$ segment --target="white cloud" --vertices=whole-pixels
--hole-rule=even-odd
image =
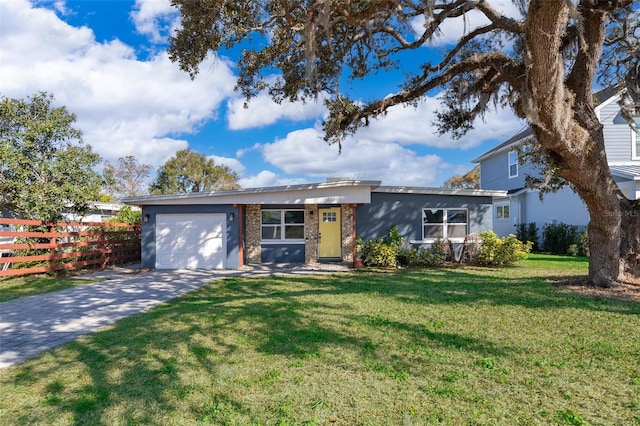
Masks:
[[[239,158],[243,157],[245,154],[256,151],[260,151],[262,146],[260,143],[255,143],[255,144],[249,147],[238,149],[236,152],[236,157]]]
[[[137,0],[134,9],[131,13],[131,16],[136,28],[139,33],[147,36],[152,43],[166,43],[169,35],[180,25],[180,16],[177,8],[173,7],[169,0]]]
[[[336,145],[330,145],[324,142],[318,129],[305,129],[289,133],[286,138],[262,146],[264,160],[290,174],[304,174],[320,178],[329,177],[346,177],[362,179],[381,180],[386,185],[429,186],[437,185],[453,171],[453,166],[445,162],[438,155],[421,155],[396,143],[386,142],[382,143],[368,139],[349,138],[343,142],[341,154]]]
[[[435,111],[442,107],[436,98],[425,98],[418,103],[417,107],[398,105],[390,109],[386,115],[371,121],[369,126],[359,130],[356,136],[381,142],[398,143],[404,145],[421,145],[439,148],[451,148],[466,149],[477,146],[484,140],[493,138],[504,139],[509,137],[522,127],[522,121],[515,117],[512,111],[508,109],[502,109],[488,112],[483,120],[477,119],[475,123],[475,128],[458,140],[454,140],[449,134],[439,135],[436,127],[433,123],[436,118]]]
[[[15,0],[0,3],[0,35],[2,42],[0,49],[0,92],[5,96],[23,98],[43,89],[55,95],[57,104],[64,105],[77,115],[77,125],[84,133],[84,140],[106,159],[112,162],[122,155],[135,155],[139,161],[157,166],[187,144],[185,140],[173,138],[176,134],[196,132],[205,121],[215,118],[215,111],[232,92],[235,78],[228,63],[219,59],[213,59],[203,66],[209,73],[194,81],[169,60],[164,52],[143,61],[137,60],[133,49],[116,39],[106,43],[98,43],[91,29],[73,27],[60,20],[52,10],[33,7],[27,0]]]
[[[235,130],[263,127],[284,119],[288,120],[297,121],[311,119],[322,116],[326,109],[321,98],[313,102],[291,102],[285,101],[280,104],[273,101],[267,93],[262,93],[256,97],[252,98],[247,104],[244,98],[236,98],[229,100],[227,107],[228,109],[227,118],[230,129]]]
[[[263,170],[256,175],[240,179],[239,182],[243,188],[256,188],[274,186],[281,186],[308,183],[308,181],[303,178],[284,178],[271,171]]]
[[[231,170],[237,173],[241,176],[245,173],[246,168],[240,161],[234,158],[224,157],[212,155],[212,156],[207,157],[213,159],[215,164],[228,166]]]

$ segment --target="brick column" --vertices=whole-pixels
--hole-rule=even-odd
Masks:
[[[342,236],[341,253],[342,262],[353,264],[354,258],[353,254],[354,252],[354,243],[355,245],[354,236],[354,223],[355,207],[351,204],[343,204],[341,207],[341,232]]]
[[[305,204],[305,263],[317,263],[318,257],[318,207],[314,204]]]
[[[248,264],[252,264],[261,263],[261,248],[260,244],[261,238],[261,205],[252,204],[246,206],[246,227],[245,231],[246,233],[245,237],[246,245],[246,258]]]

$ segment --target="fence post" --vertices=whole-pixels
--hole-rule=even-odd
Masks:
[[[55,235],[56,230],[55,228],[55,224],[52,223],[48,225],[48,229],[50,234],[49,242],[51,246],[50,250],[49,263],[49,272],[54,271],[55,269],[55,257],[57,249],[57,239]]]
[[[101,269],[105,269],[107,264],[106,251],[105,228],[103,224],[101,224],[100,227],[99,248],[100,246],[100,261],[101,259],[100,265]]]

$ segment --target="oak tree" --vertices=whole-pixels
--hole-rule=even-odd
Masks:
[[[41,91],[24,99],[3,97],[0,101],[0,211],[5,210],[19,217],[47,221],[55,221],[61,219],[64,212],[71,212],[81,216],[89,210],[91,201],[98,200],[102,179],[95,170],[100,161],[100,156],[92,151],[91,146],[83,144],[81,131],[74,127],[76,117],[63,106],[53,106],[54,96]]]
[[[115,198],[128,197],[132,197],[142,195],[147,192],[148,182],[152,168],[150,165],[141,163],[133,156],[119,157],[117,164],[114,165],[107,161],[103,170],[103,175],[105,182],[105,190],[108,195]]]
[[[590,283],[606,286],[640,277],[640,225],[638,200],[627,200],[615,184],[606,160],[602,127],[594,110],[593,88],[602,66],[601,56],[612,58],[613,76],[632,76],[624,94],[627,104],[637,103],[638,49],[637,4],[631,0],[513,0],[521,15],[508,17],[486,0],[285,0],[235,2],[228,0],[172,0],[182,16],[182,27],[170,38],[170,57],[195,78],[199,66],[209,53],[238,46],[243,49],[238,62],[238,89],[248,98],[266,89],[276,101],[308,99],[325,94],[329,115],[324,124],[326,140],[340,143],[346,134],[352,133],[397,105],[413,105],[432,90],[442,89],[444,108],[435,115],[441,130],[460,136],[473,127],[473,121],[495,105],[510,106],[518,116],[528,121],[546,159],[553,163],[557,176],[570,182],[585,202],[589,211]],[[376,73],[400,67],[407,54],[422,62],[418,68],[404,70],[395,94],[365,101],[350,98],[339,83],[347,79],[364,79]],[[452,20],[473,14],[482,17],[482,23],[466,32],[439,55],[424,47],[445,32]],[[278,78],[272,79],[273,70],[279,70]]]
[[[479,165],[467,172],[462,175],[455,175],[445,180],[442,186],[443,188],[456,189],[476,189],[480,188],[480,169]]]
[[[168,194],[198,192],[209,192],[222,190],[239,189],[238,175],[227,166],[215,164],[214,160],[194,151],[186,149],[177,152],[175,156],[169,159],[159,170],[156,178],[150,188],[151,194]]]

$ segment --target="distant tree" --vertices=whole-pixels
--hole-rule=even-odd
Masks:
[[[521,118],[527,120],[544,155],[560,177],[571,183],[586,205],[590,215],[589,234],[590,255],[589,282],[603,287],[640,279],[640,200],[626,200],[615,182],[606,159],[603,130],[594,107],[593,87],[604,62],[611,62],[614,81],[604,81],[607,86],[618,83],[617,78],[624,76],[627,81],[625,100],[631,113],[640,102],[638,0],[511,0],[520,13],[508,17],[498,6],[505,3],[480,0],[443,0],[311,1],[275,0],[255,2],[172,0],[182,15],[181,27],[170,39],[169,57],[194,78],[206,56],[219,50],[243,47],[238,63],[238,88],[247,99],[267,91],[275,101],[310,99],[323,95],[329,112],[324,123],[325,139],[337,143],[397,105],[415,105],[426,95],[440,90],[443,108],[433,114],[442,131],[459,138],[495,105],[510,107]],[[350,98],[344,81],[363,80],[377,73],[397,70],[398,91],[363,100]],[[474,15],[478,26],[465,25],[465,32],[442,49],[429,51],[427,45],[440,41]]]
[[[214,191],[235,189],[239,188],[238,177],[228,166],[215,164],[214,160],[206,157],[199,153],[186,149],[177,152],[175,156],[170,159],[159,169],[158,174],[150,188],[151,194],[163,194],[182,193]]]
[[[118,159],[117,165],[113,165],[107,161],[103,171],[103,176],[105,183],[105,193],[115,198],[139,196],[145,194],[149,185],[148,182],[151,170],[151,166],[147,164],[142,164],[133,156],[125,156]]]
[[[100,175],[93,170],[100,161],[100,156],[92,151],[91,146],[83,144],[81,132],[73,126],[77,116],[68,112],[66,107],[53,107],[54,96],[41,91],[25,99],[17,99],[4,97],[0,98],[0,209],[5,209],[20,217],[48,221],[59,220],[65,210],[81,215],[89,210],[89,202],[98,198],[102,181]]]
[[[478,165],[471,170],[463,175],[456,175],[451,177],[444,181],[442,188],[459,189],[476,189],[480,188],[480,166]]]

